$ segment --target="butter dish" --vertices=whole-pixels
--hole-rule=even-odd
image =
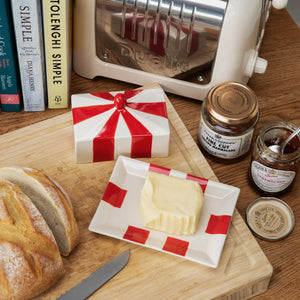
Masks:
[[[117,161],[101,200],[93,218],[89,226],[89,230],[104,235],[134,243],[143,246],[187,259],[211,267],[216,268],[219,262],[239,194],[240,189],[228,185],[198,177],[178,171],[131,158],[120,156]],[[140,196],[148,171],[156,172],[187,179],[197,181],[200,185],[204,194],[204,201],[198,226],[195,234],[188,236],[177,236],[154,230],[149,229],[144,227],[139,209]]]

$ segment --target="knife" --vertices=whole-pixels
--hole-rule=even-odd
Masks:
[[[129,249],[124,252],[100,268],[94,273],[87,278],[59,297],[57,300],[84,300],[92,294],[125,267],[129,259],[130,253]]]

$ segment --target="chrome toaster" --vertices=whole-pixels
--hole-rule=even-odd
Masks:
[[[276,8],[283,8],[288,0],[137,0],[74,0],[73,30],[73,67],[75,72],[81,76],[88,78],[102,76],[141,85],[146,85],[152,83],[159,83],[166,91],[198,100],[203,100],[210,89],[218,83],[226,81],[235,81],[246,84],[253,73],[264,73],[267,67],[267,61],[258,56],[272,2]]]

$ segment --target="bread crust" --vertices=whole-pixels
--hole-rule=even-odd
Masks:
[[[53,235],[41,214],[28,197],[15,185],[9,182],[1,180],[0,183],[0,299],[28,299],[37,295],[44,291],[54,284],[64,273],[63,262],[60,253]]]
[[[4,167],[0,169],[0,178],[10,181],[19,187],[30,198],[41,213],[48,224],[53,233],[61,253],[64,256],[68,256],[78,243],[79,239],[79,233],[77,223],[75,218],[71,201],[66,193],[61,186],[50,177],[45,174],[41,171],[36,169],[24,167]]]

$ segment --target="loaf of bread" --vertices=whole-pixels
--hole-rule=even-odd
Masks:
[[[11,182],[20,188],[31,200],[38,209],[46,221],[54,236],[60,251],[63,256],[68,256],[78,242],[79,238],[79,234],[76,220],[74,214],[72,204],[67,194],[53,179],[36,169],[20,167],[4,167],[0,169],[0,178]]]
[[[39,294],[47,289],[55,283],[64,273],[63,262],[57,244],[51,231],[39,211],[27,196],[15,185],[6,181],[0,181],[0,300],[17,299],[29,299]]]

